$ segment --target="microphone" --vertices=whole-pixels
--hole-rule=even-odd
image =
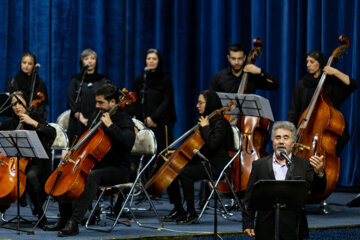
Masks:
[[[286,163],[289,167],[292,163],[292,161],[291,160],[286,153],[287,152],[281,151],[280,151],[279,155],[285,159],[286,161]]]
[[[83,66],[83,71],[85,71],[88,67],[89,69],[89,66],[91,65],[87,64]]]
[[[144,69],[144,72],[147,73],[150,71],[150,68],[146,66]]]
[[[210,161],[197,149],[195,149],[194,148],[193,153],[202,159],[208,162]]]
[[[35,68],[36,70],[40,68],[41,65],[38,63],[36,63]]]

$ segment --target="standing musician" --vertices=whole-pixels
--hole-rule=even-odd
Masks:
[[[272,130],[271,138],[273,142],[273,146],[274,154],[265,157],[253,162],[253,164],[244,199],[245,206],[243,210],[243,228],[245,233],[249,236],[256,239],[274,239],[275,231],[275,209],[266,211],[264,210],[257,212],[255,228],[254,226],[255,214],[255,210],[252,206],[251,199],[254,184],[261,179],[278,180],[304,180],[309,183],[312,192],[320,192],[324,191],[326,184],[326,178],[324,168],[323,156],[313,156],[308,160],[292,155],[292,150],[297,136],[295,124],[285,121],[274,122]],[[280,230],[279,234],[281,239],[302,239],[308,237],[308,229],[305,209],[294,210],[293,209],[280,209]],[[281,155],[280,152],[285,152],[287,156],[292,160],[290,166]]]
[[[327,73],[327,78],[323,89],[332,102],[335,109],[340,109],[341,105],[346,99],[357,87],[356,81],[337,69],[330,66],[326,66],[327,59],[322,52],[316,50],[309,53],[306,60],[308,72],[300,79],[293,91],[291,102],[288,112],[287,120],[297,125],[301,115],[309,105],[323,72]],[[349,135],[348,125],[346,122],[343,135],[339,139],[337,144],[336,155],[339,156],[342,150],[348,141],[350,136]]]
[[[70,143],[73,143],[75,139],[74,136],[80,137],[88,128],[90,124],[89,120],[92,116],[92,114],[96,111],[95,106],[95,90],[104,84],[110,82],[104,75],[98,73],[98,60],[96,52],[90,49],[86,49],[82,51],[80,58],[80,67],[81,73],[75,74],[72,78],[68,88],[67,103],[68,107],[71,111],[69,121],[69,125],[67,133]],[[81,85],[83,79],[83,83],[81,87]]]
[[[44,82],[38,75],[39,74],[34,73],[35,70],[36,58],[35,54],[30,52],[25,52],[22,56],[20,62],[20,70],[9,82],[6,88],[6,91],[12,93],[16,91],[22,91],[30,99],[35,99],[38,92],[42,92],[45,96],[45,99],[39,104],[37,108],[32,111],[32,116],[40,117],[46,120],[46,106],[48,103],[48,97],[47,90],[46,86]],[[33,91],[33,78],[35,82],[34,89]],[[35,75],[33,77],[33,72]],[[30,95],[33,94],[33,96]]]
[[[50,156],[50,148],[56,136],[56,130],[52,127],[42,118],[37,115],[27,114],[28,100],[27,96],[22,91],[15,91],[11,100],[13,115],[8,117],[0,124],[0,130],[15,130],[21,122],[23,125],[22,129],[27,130],[35,130],[43,146],[47,152],[48,156]],[[39,218],[42,216],[43,212],[42,206],[46,198],[46,194],[44,190],[44,184],[51,171],[51,162],[47,159],[32,158],[27,164],[25,169],[26,177],[26,190],[28,193],[33,206],[33,214]],[[46,218],[43,218],[38,226],[43,227],[47,222]],[[4,205],[0,207],[2,214],[10,205],[4,206]]]
[[[90,207],[100,185],[111,185],[127,182],[130,174],[130,158],[131,150],[135,141],[134,125],[128,114],[119,109],[111,116],[107,112],[119,103],[119,91],[115,85],[107,83],[96,90],[95,94],[96,104],[96,108],[102,111],[102,115],[100,119],[103,123],[103,129],[105,133],[110,139],[112,144],[110,149],[100,162],[97,162],[94,168],[92,169],[87,177],[85,187],[83,193],[72,203],[59,202],[60,217],[59,221],[53,225],[46,225],[44,230],[53,231],[58,231],[58,237],[71,236],[79,234],[78,226],[88,208]]]
[[[218,175],[227,163],[229,159],[227,151],[233,144],[233,133],[229,122],[221,115],[217,114],[209,119],[208,116],[214,111],[222,107],[221,102],[215,91],[207,90],[199,94],[197,106],[200,116],[198,124],[200,125],[200,133],[205,142],[203,146],[200,150],[203,155],[209,160],[214,178]],[[176,222],[179,224],[191,224],[197,221],[198,217],[194,207],[194,181],[205,179],[208,179],[206,171],[199,158],[195,157],[183,168],[178,176],[168,188],[168,193],[170,198],[170,202],[174,204],[174,208],[169,215],[163,218],[163,221],[168,222]],[[182,203],[178,180],[180,180],[183,189],[183,193],[187,206],[187,212],[184,211]]]
[[[244,47],[239,44],[234,44],[229,47],[228,52],[227,58],[231,67],[226,68],[216,73],[213,77],[210,84],[210,89],[218,92],[237,93],[239,88],[243,73],[246,72],[250,73],[249,79],[246,90],[246,93],[253,94],[258,89],[275,90],[279,88],[279,83],[275,80],[273,76],[265,72],[260,68],[253,64],[248,64],[244,66],[246,58]]]

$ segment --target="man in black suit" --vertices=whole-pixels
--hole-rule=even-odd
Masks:
[[[286,121],[280,121],[274,123],[271,136],[273,143],[274,154],[260,159],[253,162],[252,169],[249,179],[247,188],[244,199],[245,205],[243,212],[243,226],[244,232],[248,234],[252,238],[269,240],[274,238],[275,230],[275,209],[271,210],[257,212],[256,223],[254,228],[255,214],[255,210],[252,205],[251,201],[251,197],[254,185],[257,181],[262,179],[279,180],[304,180],[308,182],[312,192],[321,193],[326,188],[326,178],[324,168],[323,156],[313,156],[308,160],[293,156],[291,152],[293,148],[296,138],[296,128],[294,124]],[[280,210],[280,239],[302,239],[308,237],[308,228],[305,209],[294,210],[285,208]],[[280,152],[285,152],[292,162],[289,166],[285,159],[281,156]]]

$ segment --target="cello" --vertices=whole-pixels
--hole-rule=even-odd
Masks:
[[[26,167],[30,159],[26,158],[22,158],[18,159],[17,157],[5,157],[0,151],[0,205],[9,205],[19,199],[23,194],[25,190],[26,186],[26,172],[25,174]],[[38,104],[45,100],[45,96],[42,92],[38,92],[37,95],[38,99],[33,100],[27,113],[28,114],[38,106]],[[19,122],[19,123],[15,130],[23,129],[23,123]]]
[[[111,142],[108,136],[104,132],[102,128],[102,121],[99,120],[93,127],[85,132],[80,138],[76,145],[71,148],[63,161],[54,172],[50,175],[45,184],[45,191],[46,193],[58,198],[60,201],[71,202],[79,197],[83,193],[85,186],[87,176],[96,163],[104,157],[111,148]],[[123,96],[120,98],[120,102],[114,106],[109,111],[110,115],[114,114],[119,107],[123,108],[125,105],[136,101],[136,94],[131,92],[130,93],[122,91]]]
[[[161,152],[160,151],[159,155],[166,160],[162,166],[158,170],[149,180],[146,184],[145,188],[150,194],[154,196],[158,196],[170,185],[180,172],[180,171],[194,156],[194,150],[198,150],[206,143],[202,137],[200,132],[200,128],[199,123],[192,128],[185,133],[179,138]],[[233,108],[234,102],[229,102],[229,107],[219,108],[221,109],[216,110],[209,115],[209,119],[218,114],[222,114],[224,112],[229,112]],[[162,154],[166,153],[169,149],[173,147],[187,137],[188,137],[167,159],[166,156],[162,156]]]
[[[233,182],[234,191],[238,192],[246,190],[247,185],[252,166],[252,162],[267,154],[265,153],[265,139],[268,134],[270,126],[270,120],[265,118],[241,115],[236,124],[241,133],[241,154],[234,160],[231,173]],[[263,47],[262,42],[259,38],[253,38],[253,44],[254,48],[249,52],[246,64],[254,64],[261,53]],[[246,90],[249,76],[249,73],[244,72],[241,81],[238,92],[240,94],[246,94]],[[226,182],[221,182],[218,186],[218,191],[224,193],[230,193],[230,188]],[[232,156],[235,154],[231,152],[228,155]]]
[[[327,180],[326,188],[322,194],[310,194],[308,201],[312,203],[318,203],[326,199],[332,192],[335,188],[338,180],[340,168],[340,158],[336,156],[336,147],[338,138],[343,134],[345,123],[344,118],[340,111],[334,108],[332,102],[323,90],[326,80],[327,74],[324,72],[321,77],[307,109],[302,114],[299,120],[297,132],[298,134],[298,138],[295,144],[294,154],[304,159],[308,159],[313,155],[324,155],[324,164]],[[349,40],[346,35],[341,35],[338,40],[342,45],[335,49],[329,59],[326,66],[330,66],[333,62],[338,60],[341,55],[349,47]]]

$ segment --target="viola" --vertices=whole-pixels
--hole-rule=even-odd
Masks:
[[[233,184],[233,189],[237,192],[246,190],[247,185],[252,167],[252,162],[266,155],[265,146],[265,139],[269,132],[270,126],[270,120],[265,118],[249,116],[239,116],[238,120],[236,124],[240,131],[242,140],[241,143],[241,154],[234,160],[231,173]],[[253,48],[248,55],[246,64],[254,64],[261,53],[263,47],[262,42],[259,38],[253,38]],[[248,72],[244,72],[241,81],[238,91],[241,94],[246,94],[246,90],[249,76]],[[230,188],[226,182],[221,182],[218,186],[218,191],[224,193],[230,193]],[[232,156],[236,153],[230,152],[230,156]]]
[[[161,152],[159,155],[166,160],[162,166],[158,170],[149,180],[146,184],[145,188],[151,195],[156,196],[160,195],[172,182],[176,178],[180,171],[194,156],[194,149],[199,150],[205,143],[205,142],[201,135],[200,130],[200,126],[197,124]],[[217,110],[213,112],[209,115],[209,119],[217,114],[221,114],[225,112],[231,111],[233,107],[234,102],[229,102],[229,107],[222,108]],[[161,155],[169,149],[173,147],[186,138],[187,138],[168,158]]]
[[[327,180],[326,189],[322,194],[315,194],[311,193],[309,197],[309,202],[318,203],[324,200],[332,193],[336,186],[338,179],[340,168],[340,158],[336,156],[336,147],[338,138],[343,134],[345,123],[344,118],[340,111],[334,108],[332,102],[323,90],[326,80],[327,74],[324,72],[321,77],[307,109],[302,114],[299,120],[297,129],[298,137],[295,145],[294,154],[297,156],[308,159],[313,155],[324,155],[324,163]],[[347,49],[350,43],[346,35],[341,35],[338,40],[342,45],[336,48],[328,60],[327,66],[329,66],[340,57],[343,52]]]
[[[26,177],[25,170],[28,163],[31,159],[23,158],[17,159],[17,157],[5,157],[0,151],[0,205],[9,205],[14,202],[21,197],[25,190],[26,186]],[[45,100],[45,96],[42,92],[38,92],[37,95],[38,99],[34,99],[31,104],[28,112],[26,113],[28,114],[38,106],[38,104]],[[19,123],[15,130],[23,129],[23,123]],[[19,163],[19,172],[18,169],[18,161]],[[18,185],[18,178],[19,180],[19,188]],[[18,176],[18,171],[19,173],[19,179]],[[19,196],[17,195],[19,191]]]
[[[102,121],[99,120],[94,126],[83,134],[75,145],[69,151],[65,159],[51,175],[50,175],[45,184],[45,192],[55,197],[64,202],[71,202],[79,197],[84,190],[87,176],[95,164],[102,159],[111,148],[111,142],[109,138],[102,129]],[[122,91],[123,94],[120,98],[120,102],[109,110],[109,114],[111,115],[115,113],[117,109],[133,102],[136,101],[136,94],[123,91]]]

